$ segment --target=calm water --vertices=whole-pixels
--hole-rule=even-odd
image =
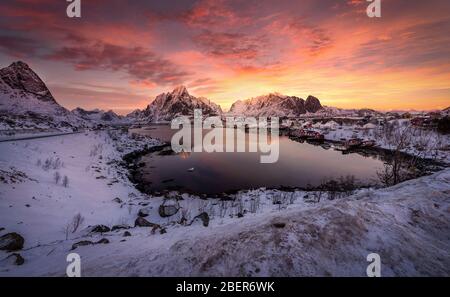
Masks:
[[[285,136],[279,136],[279,159],[277,163],[265,164],[260,163],[260,153],[214,153],[198,152],[170,155],[148,154],[140,160],[146,164],[141,170],[145,180],[154,191],[176,189],[210,194],[242,189],[247,189],[263,187],[305,187],[309,185],[315,186],[327,179],[336,179],[343,176],[352,175],[361,183],[375,183],[377,178],[376,173],[383,165],[382,161],[371,157],[365,157],[355,153],[345,155],[340,152],[307,143],[296,142]],[[161,125],[136,130],[132,132],[148,135],[168,142],[175,131],[171,130],[169,126]],[[194,168],[192,172],[187,170]]]

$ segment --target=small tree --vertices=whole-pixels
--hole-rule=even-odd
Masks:
[[[64,187],[68,187],[69,181],[68,177],[66,176],[65,175],[62,181],[62,183]]]
[[[58,184],[61,178],[61,176],[59,172],[55,172],[54,175],[55,184]]]

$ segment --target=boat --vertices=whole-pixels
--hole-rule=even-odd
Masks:
[[[372,147],[376,145],[376,142],[373,140],[364,140],[366,141],[362,141],[361,146],[362,147]]]
[[[349,148],[355,148],[361,146],[362,142],[362,140],[357,138],[351,138],[353,139],[349,139],[345,144],[346,147]]]

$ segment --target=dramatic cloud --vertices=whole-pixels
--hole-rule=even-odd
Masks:
[[[213,32],[206,30],[194,38],[195,42],[204,50],[209,54],[218,57],[249,60],[258,58],[262,53],[263,49],[267,44],[263,37],[256,37],[245,35],[246,34],[235,33]]]
[[[177,84],[185,84],[198,95],[205,96],[227,108],[235,100],[275,91],[303,97],[313,93],[326,104],[343,107],[404,108],[442,108],[448,106],[448,92],[438,91],[450,89],[450,16],[450,0],[415,1],[405,0],[382,0],[382,17],[371,19],[366,14],[367,0],[282,0],[172,0],[158,1],[136,0],[125,3],[120,0],[82,1],[82,19],[69,19],[65,13],[67,1],[43,0],[37,5],[35,0],[3,0],[0,4],[0,64],[5,67],[18,58],[36,66],[36,70],[50,84],[58,86],[56,93],[60,102],[69,106],[93,106],[97,101],[98,107],[107,109],[113,106],[122,109],[142,108],[160,92],[165,92]],[[86,87],[88,83],[110,87],[117,86],[122,90],[117,91]]]
[[[147,49],[140,47],[124,47],[98,41],[69,47],[64,47],[58,50],[50,56],[51,59],[65,61],[72,63],[77,70],[92,70],[97,69],[111,71],[123,71],[129,74],[133,78],[137,80],[150,81],[159,84],[175,84],[182,83],[188,75],[187,72],[179,70],[178,67],[169,61],[161,58],[157,55]]]

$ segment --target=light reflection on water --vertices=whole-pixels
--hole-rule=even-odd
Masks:
[[[265,164],[260,162],[261,153],[241,152],[210,153],[202,152],[185,153],[174,155],[159,155],[155,153],[144,156],[141,161],[147,164],[141,169],[145,180],[155,192],[170,189],[176,189],[208,194],[225,192],[234,190],[267,187],[305,187],[309,185],[316,186],[328,179],[337,179],[344,176],[353,175],[361,183],[374,183],[377,179],[376,171],[382,169],[383,163],[380,159],[364,156],[354,153],[345,155],[340,152],[307,143],[301,143],[293,141],[286,136],[279,136],[279,157],[278,162]],[[134,130],[133,132],[150,136],[169,142],[171,137],[176,131],[165,125],[159,125],[143,129]],[[194,168],[193,172],[188,170]]]

